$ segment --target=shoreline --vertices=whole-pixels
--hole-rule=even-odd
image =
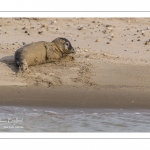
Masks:
[[[96,90],[91,88],[79,87],[54,87],[50,88],[36,87],[29,87],[7,86],[0,86],[0,105],[3,106],[29,106],[63,108],[99,108],[130,109],[149,109],[150,107],[150,103],[149,99],[150,95],[150,88],[146,88],[142,87],[141,88],[129,87],[102,87]]]
[[[0,33],[2,38],[0,44],[0,105],[39,106],[49,107],[86,108],[116,108],[121,109],[128,108],[135,109],[139,108],[150,109],[150,84],[149,80],[150,70],[150,43],[149,39],[150,35],[150,28],[149,26],[150,18],[0,18]],[[30,71],[30,74],[26,73],[20,75],[16,75],[18,69],[14,64],[14,54],[16,50],[25,45],[33,42],[44,41],[50,42],[58,37],[63,37],[68,39],[76,50],[76,54],[74,54],[75,61],[63,62],[57,62],[38,65],[29,67]]]

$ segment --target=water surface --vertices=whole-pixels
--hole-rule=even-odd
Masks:
[[[4,106],[0,106],[0,132],[150,132],[150,110],[145,110],[137,109],[133,110],[113,109],[72,109],[64,108],[30,107],[24,107]]]

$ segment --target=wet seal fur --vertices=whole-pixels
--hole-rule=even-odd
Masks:
[[[37,65],[45,63],[49,63],[51,62],[64,60],[66,61],[70,60],[74,60],[74,57],[70,56],[68,56],[68,54],[73,53],[75,53],[75,51],[70,42],[70,41],[65,38],[57,38],[51,42],[47,42],[43,41],[32,43],[24,46],[18,49],[15,53],[14,57],[15,65],[20,68],[18,72],[23,72],[25,71],[30,72],[28,68],[30,66]]]

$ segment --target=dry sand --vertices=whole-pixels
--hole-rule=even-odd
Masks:
[[[31,105],[63,107],[88,107],[111,108],[150,108],[150,37],[150,18],[71,18],[1,18],[0,21],[0,105]],[[58,37],[64,37],[68,39],[76,50],[75,58],[75,62],[63,62],[51,63],[28,67],[32,73],[29,74],[25,73],[21,76],[16,76],[17,69],[14,65],[13,57],[16,50],[26,44],[39,41],[51,41]]]

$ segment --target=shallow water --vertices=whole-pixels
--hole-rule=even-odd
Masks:
[[[58,109],[60,108],[32,107],[24,107],[4,106],[0,106],[0,132],[150,132],[150,110],[134,110],[112,109],[72,109],[64,108]]]

